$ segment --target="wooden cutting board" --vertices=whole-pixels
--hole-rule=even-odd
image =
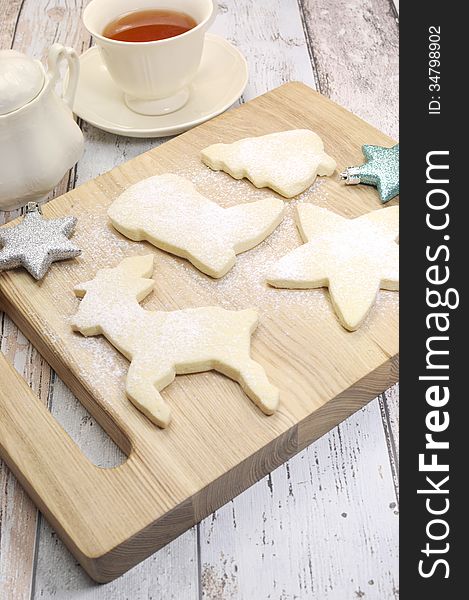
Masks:
[[[365,186],[345,187],[336,176],[321,179],[298,199],[289,202],[284,222],[262,245],[238,257],[236,265],[229,274],[217,282],[199,272],[186,261],[167,254],[145,243],[130,242],[111,229],[105,210],[123,189],[145,177],[170,171],[190,178],[203,194],[225,206],[269,196],[273,192],[255,189],[248,181],[235,181],[226,174],[212,172],[199,161],[200,150],[209,144],[295,128],[310,128],[319,133],[340,168],[362,163],[361,144],[391,145],[393,140],[304,85],[292,82],[200,126],[48,203],[44,208],[45,217],[76,215],[79,220],[74,239],[84,252],[78,259],[54,264],[46,278],[38,284],[22,269],[0,275],[0,302],[10,316],[129,458],[118,468],[102,469],[90,463],[2,357],[0,361],[0,453],[90,576],[101,582],[112,580],[218,508],[395,383],[398,376],[398,293],[383,291],[361,330],[350,334],[341,327],[332,311],[327,290],[275,290],[264,283],[265,270],[273,261],[301,243],[293,221],[295,203],[309,201],[351,218],[382,207],[375,189]],[[256,306],[260,312],[260,324],[252,339],[252,356],[264,366],[270,379],[281,390],[281,406],[276,415],[267,417],[258,410],[234,381],[213,372],[180,376],[162,394],[172,408],[173,421],[166,431],[153,426],[127,399],[123,390],[128,363],[104,338],[87,338],[71,331],[68,322],[79,306],[72,289],[76,283],[92,279],[97,269],[118,264],[126,256],[152,252],[155,257],[155,290],[144,304],[148,309],[173,309],[217,304],[234,309]]]

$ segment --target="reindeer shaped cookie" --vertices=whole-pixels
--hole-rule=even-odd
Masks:
[[[257,325],[258,315],[254,309],[231,311],[216,307],[195,308],[165,312],[144,310],[139,304],[153,289],[153,255],[125,258],[117,267],[99,270],[93,280],[79,285],[75,288],[76,296],[83,298],[77,313],[72,321],[72,328],[86,336],[104,335],[131,363],[127,376],[126,391],[128,397],[136,407],[158,426],[165,427],[170,423],[170,410],[159,392],[174,380],[175,375],[205,371],[214,369],[237,381],[253,402],[266,414],[272,414],[277,408],[280,392],[268,381],[264,368],[250,357],[250,338]]]

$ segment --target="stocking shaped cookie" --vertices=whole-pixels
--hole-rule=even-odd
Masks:
[[[280,288],[314,288],[328,286],[333,305],[340,321],[345,328],[352,331],[358,329],[371,308],[380,289],[397,290],[399,286],[399,248],[397,244],[399,211],[398,206],[373,211],[355,219],[347,219],[325,209],[309,204],[302,204],[297,207],[298,227],[305,244],[295,249],[279,260],[268,275],[268,284]]]
[[[154,281],[150,278],[153,271],[153,257],[149,255],[124,259],[117,267],[99,270],[94,279],[75,287],[76,295],[83,298],[77,312],[72,321],[72,328],[86,336],[103,335],[131,362],[126,381],[126,393],[131,402],[154,423],[164,428],[170,423],[170,411],[159,392],[173,381],[176,375],[206,371],[214,369],[237,381],[252,401],[266,414],[272,414],[277,408],[280,392],[269,382],[262,366],[250,357],[251,335],[257,326],[258,316],[257,311],[252,309],[234,311],[226,310],[216,306],[172,311],[151,311],[143,309],[139,304],[153,289]]]
[[[259,137],[245,138],[231,144],[215,144],[203,149],[201,156],[203,162],[212,169],[225,171],[237,179],[248,178],[257,188],[268,187],[287,198],[292,198],[307,189],[315,180],[318,175],[331,175],[337,166],[335,160],[325,153],[322,139],[311,130],[301,129],[269,134]]]
[[[166,174],[145,179],[127,189],[110,207],[108,213],[114,227],[125,236],[133,240],[146,240],[157,247],[187,259],[201,271],[215,278],[225,275],[235,264],[236,254],[249,250],[265,239],[283,219],[284,203],[277,198],[268,198],[227,208],[223,208],[199,193],[191,182],[177,175]]]

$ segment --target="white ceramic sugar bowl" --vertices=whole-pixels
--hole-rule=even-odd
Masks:
[[[79,60],[74,50],[55,43],[49,50],[47,73],[41,63],[13,50],[0,50],[0,210],[12,210],[32,201],[41,202],[81,156],[83,151],[83,135],[75,121],[71,109],[79,74]],[[60,76],[59,66],[64,59],[68,64],[68,84],[59,97],[54,88]]]

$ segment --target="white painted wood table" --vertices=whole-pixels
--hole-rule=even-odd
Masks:
[[[0,599],[187,600],[265,600],[309,599],[316,600],[384,600],[398,598],[398,501],[397,470],[398,390],[396,386],[237,498],[118,580],[103,586],[96,585],[82,571],[4,465],[0,464]],[[250,81],[241,101],[245,101],[289,80],[302,80],[392,136],[398,136],[398,4],[384,0],[221,0],[214,30],[241,48],[249,63]],[[108,467],[124,460],[119,451],[6,316],[0,313],[0,347],[86,454],[94,463]],[[50,44],[59,41],[84,52],[91,42],[79,19],[87,0],[0,0],[0,48],[13,48],[43,59]],[[59,194],[160,143],[165,140],[137,140],[112,136],[81,122],[86,140],[84,157],[53,192]],[[17,214],[1,214],[2,223]]]

